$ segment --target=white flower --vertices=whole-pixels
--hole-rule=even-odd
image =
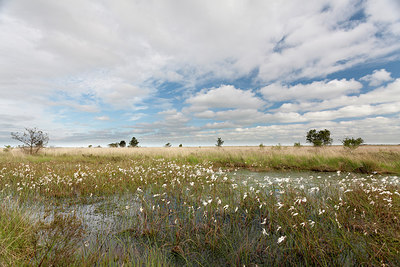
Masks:
[[[125,209],[128,210],[130,208],[127,204],[127,206],[125,206]]]
[[[264,225],[262,224],[266,224],[266,219],[267,221],[266,217],[261,224]]]
[[[268,236],[269,235],[266,230],[265,228],[262,229],[262,233],[264,236]]]
[[[286,238],[286,236],[282,236],[278,238],[277,243],[278,244],[282,243]]]

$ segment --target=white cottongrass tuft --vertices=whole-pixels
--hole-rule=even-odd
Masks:
[[[286,238],[286,236],[282,236],[278,238],[277,243],[278,244],[282,243]]]

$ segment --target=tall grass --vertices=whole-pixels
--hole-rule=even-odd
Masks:
[[[94,153],[88,150],[57,153],[49,149],[38,157],[4,154],[0,158],[0,198],[14,204],[0,206],[0,262],[6,266],[15,262],[19,265],[67,265],[71,266],[116,265],[198,265],[202,266],[249,265],[400,265],[400,177],[385,175],[354,175],[339,170],[357,170],[361,172],[395,172],[399,153],[396,149],[352,152],[348,154],[338,148],[315,150],[308,148],[298,151],[283,147],[279,150],[222,148],[186,149],[180,154],[178,149],[105,149],[110,154]],[[254,178],[241,174],[230,174],[227,170],[240,168],[259,170],[325,170],[340,171],[323,176],[319,173],[306,175],[295,179],[270,177],[266,175]],[[26,210],[37,211],[35,216],[26,214]],[[103,219],[92,222],[94,217]]]

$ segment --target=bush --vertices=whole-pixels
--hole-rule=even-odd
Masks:
[[[346,137],[342,142],[343,146],[346,147],[350,149],[355,149],[357,148],[364,143],[364,140],[362,138],[358,138],[356,139],[352,137],[353,138]]]
[[[301,143],[299,142],[295,142],[294,145],[294,147],[302,147]]]
[[[119,144],[117,143],[111,143],[107,145],[111,148],[115,148],[118,147]]]
[[[167,143],[163,146],[167,147],[171,147],[172,145],[169,143]]]
[[[5,152],[10,152],[13,148],[13,147],[9,145],[5,145],[5,149],[4,147],[3,150]]]

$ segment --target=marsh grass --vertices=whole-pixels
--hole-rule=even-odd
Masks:
[[[43,154],[36,157],[7,153],[0,156],[0,198],[13,204],[0,207],[0,258],[3,266],[13,262],[23,265],[107,266],[112,265],[154,266],[271,265],[400,265],[400,179],[396,176],[382,175],[350,174],[343,170],[355,170],[361,173],[384,172],[397,172],[399,165],[399,147],[359,149],[350,153],[335,147],[315,150],[309,147],[272,149],[266,148],[199,148],[155,149],[123,149],[45,150]],[[340,171],[324,175],[313,173],[290,179],[284,171],[280,177],[266,176],[255,177],[239,171],[240,169],[261,170],[301,170]],[[39,206],[41,211],[34,216],[27,211],[33,212]],[[238,170],[237,174],[228,173],[227,170]],[[93,222],[93,218],[101,219]]]

